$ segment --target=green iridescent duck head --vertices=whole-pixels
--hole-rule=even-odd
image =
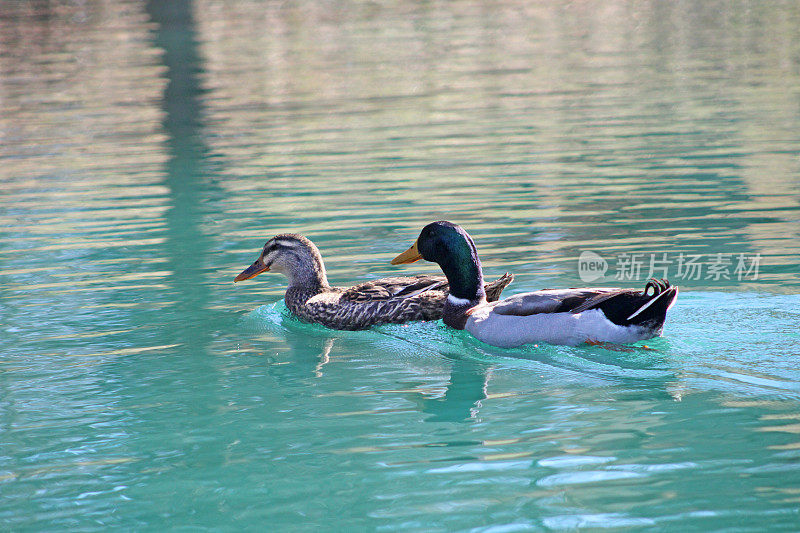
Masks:
[[[483,280],[480,260],[472,238],[461,226],[447,221],[436,221],[424,227],[414,244],[406,251],[394,258],[391,263],[396,265],[410,263],[423,259],[439,264],[450,285],[450,295],[460,299],[476,300],[484,296]]]

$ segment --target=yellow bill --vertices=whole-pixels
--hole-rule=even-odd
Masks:
[[[422,257],[418,250],[417,245],[417,241],[415,241],[413,245],[407,250],[396,257],[391,261],[391,265],[405,264],[412,263],[422,259]]]

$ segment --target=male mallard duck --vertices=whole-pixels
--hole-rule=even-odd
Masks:
[[[271,271],[283,273],[290,280],[285,296],[286,306],[296,315],[302,319],[336,329],[357,330],[380,324],[424,320],[436,320],[442,317],[442,310],[449,288],[444,276],[419,275],[414,277],[396,277],[373,280],[348,288],[331,287],[328,283],[322,257],[317,247],[309,239],[297,234],[282,234],[274,237],[265,244],[259,258],[235,278],[235,282],[250,279],[263,272]],[[502,291],[513,279],[512,274],[507,273],[496,281],[481,288],[481,292],[490,300],[496,300]]]
[[[678,289],[665,281],[649,280],[643,292],[630,289],[608,288],[577,288],[557,290],[550,289],[518,294],[504,300],[491,303],[487,302],[482,285],[482,269],[473,240],[462,227],[446,221],[438,221],[425,226],[412,247],[392,260],[392,264],[410,263],[422,259],[438,263],[447,277],[451,289],[442,313],[445,324],[457,329],[465,329],[478,339],[490,345],[509,348],[531,343],[545,342],[555,344],[575,345],[585,342],[630,343],[661,335],[666,313],[677,297]]]

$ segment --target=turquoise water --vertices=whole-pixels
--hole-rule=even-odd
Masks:
[[[67,2],[7,2],[0,5],[0,523],[3,530],[282,530],[497,531],[604,529],[691,531],[796,530],[800,519],[800,107],[800,10],[794,3],[457,3]],[[474,235],[488,277],[512,271],[517,277],[506,293],[589,284],[577,258],[590,251],[606,262],[598,285],[642,286],[652,267],[682,288],[662,337],[625,350],[540,345],[513,350],[494,349],[436,322],[340,333],[297,321],[281,303],[285,282],[277,274],[234,285],[232,280],[276,232],[299,231],[318,243],[336,285],[401,273],[437,272],[433,265],[389,266],[429,221],[438,219],[457,221]]]

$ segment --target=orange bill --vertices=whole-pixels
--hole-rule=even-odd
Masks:
[[[253,264],[236,276],[233,282],[237,282],[250,279],[264,272],[269,271],[269,267],[263,263],[261,259],[257,259]]]

